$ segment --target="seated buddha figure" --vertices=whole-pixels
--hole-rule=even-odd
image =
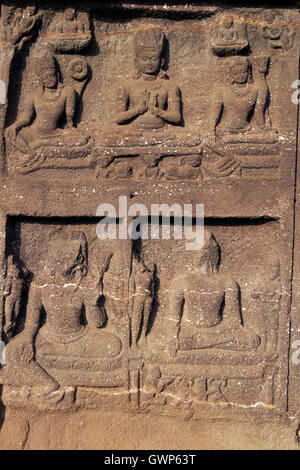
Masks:
[[[54,58],[49,55],[36,60],[36,71],[40,81],[40,86],[33,91],[25,100],[23,109],[15,123],[6,129],[5,133],[8,152],[14,156],[17,152],[19,159],[19,169],[31,171],[40,166],[47,157],[64,158],[73,158],[88,155],[91,144],[89,137],[81,135],[74,126],[74,118],[76,110],[76,90],[71,86],[65,86],[59,81]],[[66,124],[64,129],[60,128],[59,124],[65,118]]]
[[[92,37],[88,15],[85,13],[79,13],[73,8],[67,8],[61,17],[60,13],[56,19],[55,17],[50,27],[50,33],[49,37],[50,45],[55,52],[66,53],[81,52],[87,48],[91,41]]]
[[[225,85],[214,93],[214,97],[211,102],[212,106],[210,116],[210,131],[220,137],[226,142],[263,142],[274,141],[274,131],[266,124],[266,111],[268,100],[269,92],[265,77],[268,66],[268,58],[263,58],[258,62],[259,71],[259,79],[253,83],[251,63],[247,57],[238,56],[227,59],[226,68],[226,78]]]
[[[217,25],[213,31],[212,38],[212,49],[215,54],[219,56],[232,55],[240,53],[248,48],[248,42],[246,24],[241,22],[237,23],[232,16],[225,16]]]
[[[116,131],[123,138],[129,135],[147,135],[147,142],[150,143],[152,138],[154,142],[162,135],[167,132],[159,133],[158,130],[165,130],[167,124],[179,124],[181,121],[181,101],[179,89],[175,83],[166,79],[166,75],[163,69],[164,63],[163,52],[165,37],[163,32],[159,30],[151,30],[138,33],[135,38],[135,63],[137,71],[137,75],[133,79],[125,81],[120,85],[117,91],[117,112],[114,118],[114,122],[120,129]]]
[[[4,383],[11,385],[22,385],[29,380],[31,385],[38,385],[43,389],[53,392],[59,387],[54,378],[49,375],[43,362],[50,356],[50,364],[54,357],[59,358],[61,368],[70,367],[68,359],[110,359],[119,355],[122,349],[121,340],[114,334],[108,332],[103,328],[108,321],[102,302],[102,272],[98,275],[88,272],[87,259],[87,244],[84,233],[77,231],[72,231],[64,237],[58,235],[49,242],[48,260],[45,267],[45,272],[36,276],[30,287],[25,325],[24,330],[9,342],[6,349],[6,364],[4,368]],[[21,383],[15,383],[16,378]]]
[[[255,350],[260,343],[260,339],[254,332],[247,330],[242,321],[239,297],[239,289],[237,284],[227,276],[221,275],[218,271],[220,256],[219,247],[212,233],[205,233],[204,245],[200,252],[196,265],[192,271],[177,276],[171,281],[169,302],[170,312],[168,319],[169,349],[171,356],[175,356],[177,351],[208,349],[217,349],[237,351],[248,351]]]

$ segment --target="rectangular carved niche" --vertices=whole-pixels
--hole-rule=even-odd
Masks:
[[[185,417],[198,416],[222,417],[234,414],[240,417],[250,415],[269,418],[281,415],[286,407],[287,358],[290,263],[279,220],[268,218],[253,219],[209,218],[205,220],[204,245],[199,251],[186,250],[186,240],[175,238],[176,221],[171,227],[170,239],[100,240],[97,236],[98,218],[66,218],[8,217],[6,239],[6,293],[3,313],[7,347],[6,365],[1,370],[4,404],[18,406],[26,404],[44,409],[70,409],[80,407],[123,406],[127,409],[153,410],[160,407],[162,413],[182,413]]]

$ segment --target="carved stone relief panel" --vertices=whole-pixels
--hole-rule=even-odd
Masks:
[[[97,219],[70,219],[69,224],[50,218],[10,217],[7,226],[8,239],[3,297],[4,305],[3,320],[6,349],[6,362],[1,371],[4,404],[15,406],[31,405],[43,409],[61,409],[89,406],[88,396],[94,393],[93,406],[97,403],[97,389],[113,388],[123,395],[125,406],[145,409],[162,406],[165,410],[180,407],[189,415],[207,413],[213,416],[215,408],[208,408],[210,401],[230,404],[220,411],[224,416],[229,409],[239,415],[244,406],[257,406],[264,416],[279,416],[285,405],[284,395],[277,393],[286,386],[286,370],[281,357],[281,348],[288,340],[282,319],[286,314],[289,284],[287,267],[283,268],[281,230],[277,220],[237,223],[233,226],[225,220],[208,220],[203,249],[195,253],[184,250],[184,242],[172,238],[161,242],[134,240],[99,240],[96,235]],[[99,405],[110,406],[114,399],[109,393],[99,396]],[[256,257],[251,264],[248,258],[255,245]],[[273,245],[276,249],[271,260],[266,256]]]
[[[189,420],[201,418],[284,423],[294,429],[299,420],[299,347],[298,294],[299,289],[298,222],[299,32],[300,18],[298,9],[289,7],[219,5],[148,2],[70,2],[66,5],[41,1],[33,2],[7,2],[1,6],[0,99],[1,164],[0,211],[0,308],[1,340],[6,356],[0,356],[0,396],[3,408],[34,412],[73,412],[94,409],[118,410],[138,416],[168,415]],[[203,244],[196,249],[186,249],[187,235],[177,236],[185,221],[185,210],[192,208],[187,221],[192,231],[197,229],[199,204],[204,207]],[[158,236],[152,237],[154,206],[160,208],[156,226]],[[107,236],[98,236],[102,220],[107,220]],[[133,237],[134,223],[139,223],[139,236]],[[124,222],[131,226],[120,235]],[[120,201],[126,200],[126,210],[121,210]],[[175,206],[182,211],[176,216]]]
[[[264,9],[220,10],[209,11],[205,19],[195,20],[192,13],[182,29],[175,20],[163,18],[131,21],[123,25],[117,13],[113,22],[104,14],[91,14],[92,9],[80,10],[73,8],[51,11],[30,7],[20,11],[6,7],[3,17],[3,40],[7,44],[7,37],[19,46],[6,67],[17,77],[16,84],[11,83],[8,92],[9,103],[5,119],[6,135],[5,156],[6,162],[4,170],[10,175],[35,173],[43,178],[45,168],[56,178],[61,178],[62,170],[81,170],[82,177],[87,178],[130,180],[207,180],[217,178],[258,178],[279,179],[282,175],[282,154],[286,137],[285,118],[279,111],[280,107],[288,107],[278,89],[279,75],[283,86],[290,87],[288,76],[282,75],[289,54],[289,63],[296,61],[295,30],[288,25],[295,20],[295,12]],[[14,58],[23,50],[21,46],[26,39],[26,58],[21,68]],[[47,109],[48,125],[44,128],[38,124],[43,118],[43,108]],[[52,84],[46,80],[52,69]],[[194,60],[189,60],[192,49]],[[17,32],[7,33],[13,27]],[[36,128],[35,136],[30,132]],[[59,133],[64,139],[63,145]]]

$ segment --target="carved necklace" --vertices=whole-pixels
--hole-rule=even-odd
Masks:
[[[148,91],[155,91],[159,90],[162,86],[162,80],[158,80],[150,81],[143,80],[143,83],[146,84]]]
[[[57,89],[57,90],[55,93],[46,95],[44,91],[43,93],[43,97],[44,101],[49,102],[54,102],[58,100],[61,95],[63,88],[62,84],[58,84]]]
[[[249,94],[251,90],[251,88],[249,88],[249,84],[247,83],[245,88],[241,89],[236,88],[233,86],[231,87],[234,94],[238,96],[245,96]]]

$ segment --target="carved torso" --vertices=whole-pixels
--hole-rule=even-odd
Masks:
[[[229,43],[240,40],[239,39],[239,36],[237,31],[232,28],[226,29],[228,28],[220,28],[219,33],[219,39],[221,44],[224,43]]]
[[[64,87],[60,86],[57,90],[52,99],[46,99],[41,91],[36,91],[34,95],[34,99],[33,103],[35,110],[36,114],[36,118],[31,128],[39,134],[45,134],[58,132],[57,128],[59,120],[63,114],[65,110],[67,97],[74,92],[70,87]]]
[[[258,95],[258,88],[252,85],[248,84],[239,92],[235,93],[233,87],[227,87],[223,95],[223,108],[222,119],[218,129],[234,131],[234,130],[238,131],[247,130],[249,123],[249,114],[254,109]]]
[[[208,277],[202,274],[197,275],[193,274],[187,274],[181,281],[183,288],[184,301],[182,319],[182,323],[196,328],[207,328],[215,326],[220,323],[222,319],[221,312],[225,296],[225,284],[221,276],[215,275]]]
[[[157,105],[161,109],[165,109],[167,105],[169,95],[172,89],[177,87],[170,81],[158,78],[154,81],[146,81],[141,79],[137,80],[132,80],[126,83],[124,87],[129,103],[129,107],[135,107],[139,105],[142,99],[149,95],[151,100],[152,95],[156,96]],[[136,117],[132,123],[132,126],[148,130],[162,128],[165,124],[165,120],[158,116],[154,116],[149,110],[142,114]]]
[[[67,340],[71,336],[79,334],[86,327],[82,324],[81,319],[84,303],[83,294],[82,290],[73,283],[66,280],[66,283],[57,284],[53,278],[53,283],[49,283],[49,278],[44,285],[41,281],[39,286],[36,290],[36,295],[40,295],[40,299],[46,314],[46,323],[43,329],[43,333],[60,341]]]

